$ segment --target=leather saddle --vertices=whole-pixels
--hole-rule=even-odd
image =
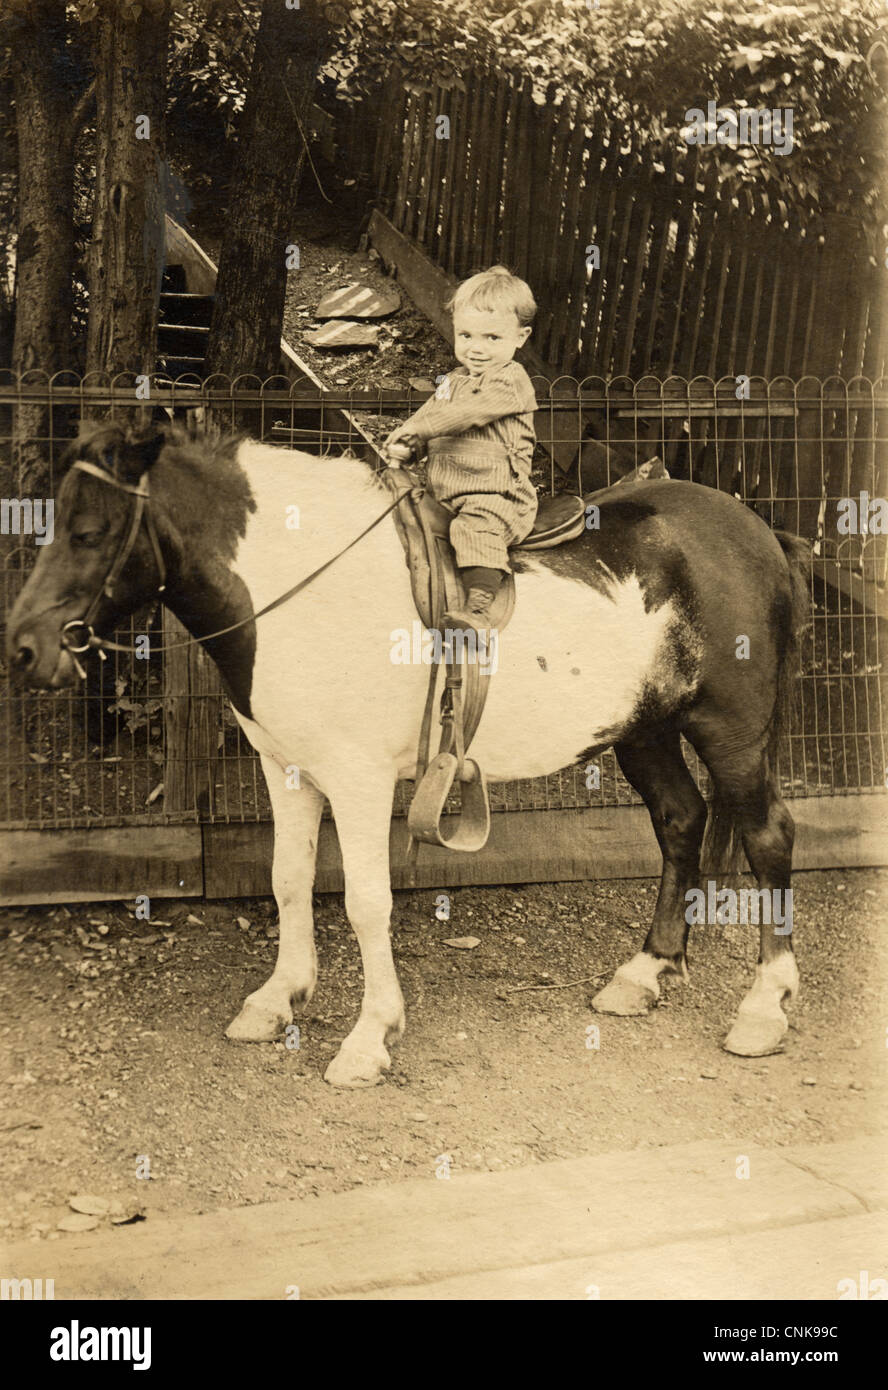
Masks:
[[[441,629],[445,612],[462,607],[466,599],[448,533],[454,513],[437,501],[409,469],[390,467],[381,474],[382,482],[403,499],[393,514],[405,552],[415,605],[426,629],[441,633],[446,667],[440,714],[442,731],[438,754],[429,762],[432,717],[439,663],[432,663],[417,757],[415,791],[408,815],[408,862],[415,865],[419,841],[471,853],[483,847],[489,835],[490,817],[486,783],[482,769],[465,755],[477,730],[488,694],[492,651],[484,650],[483,640],[474,646],[475,633],[463,633],[461,641]],[[584,498],[567,494],[541,499],[533,530],[514,552],[546,549],[578,538],[585,530],[587,504],[616,489],[668,475],[660,460],[652,460],[610,487]],[[509,573],[490,609],[491,641],[496,641],[511,619],[515,604],[515,578]],[[455,781],[461,786],[461,813],[455,827],[441,825],[447,800]]]

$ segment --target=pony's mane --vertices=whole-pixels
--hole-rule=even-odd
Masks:
[[[97,464],[124,483],[135,484],[144,471],[160,464],[178,479],[176,503],[180,518],[200,518],[204,526],[214,514],[218,523],[217,546],[224,552],[244,530],[246,514],[255,510],[262,497],[274,494],[273,480],[285,479],[292,487],[291,497],[302,508],[301,542],[306,554],[317,548],[324,551],[339,534],[347,538],[361,529],[385,488],[369,465],[354,457],[311,454],[257,441],[244,433],[229,433],[211,424],[164,422],[148,431],[136,431],[120,422],[108,421],[86,425],[67,450],[63,462],[66,470],[57,499],[67,510],[85,476],[69,467],[77,459]],[[109,520],[126,504],[120,492],[94,483],[89,504]],[[215,505],[207,509],[207,487],[212,488]],[[264,473],[272,485],[270,492],[259,480]]]

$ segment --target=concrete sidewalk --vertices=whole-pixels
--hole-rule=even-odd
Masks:
[[[888,1276],[888,1186],[884,1160],[888,1142],[882,1137],[768,1151],[720,1141],[555,1162],[504,1172],[412,1180],[299,1201],[288,1201],[72,1236],[51,1244],[29,1242],[0,1250],[0,1278],[54,1278],[56,1298],[161,1299],[284,1299],[298,1292],[301,1299],[696,1299],[837,1299],[839,1281]],[[747,1158],[749,1177],[737,1177],[740,1156]]]

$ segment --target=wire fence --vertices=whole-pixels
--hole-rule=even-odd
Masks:
[[[541,492],[594,491],[658,455],[672,474],[734,493],[771,523],[810,539],[812,620],[803,640],[803,675],[781,758],[781,779],[791,797],[885,790],[888,761],[883,713],[888,542],[882,532],[888,477],[888,381],[807,379],[746,380],[535,380],[538,402],[534,479]],[[144,663],[123,652],[89,665],[89,680],[74,690],[38,693],[0,682],[0,828],[53,828],[271,819],[260,764],[233,719],[210,661],[196,647],[178,656]],[[427,397],[414,390],[320,391],[309,382],[208,379],[205,383],[153,381],[149,402],[136,402],[132,379],[41,378],[33,372],[22,380],[0,374],[0,483],[3,501],[1,607],[4,619],[38,554],[33,535],[14,532],[12,500],[54,496],[62,452],[87,417],[125,415],[148,422],[161,410],[178,417],[196,410],[256,438],[318,455],[348,451],[381,467],[374,445]],[[493,786],[490,804],[500,811],[629,805],[638,801],[610,752],[548,777]],[[125,642],[146,631],[170,640],[182,632],[160,608],[137,614],[119,636]],[[399,790],[395,813],[406,810],[410,787]],[[705,785],[705,774],[687,748],[689,764]]]

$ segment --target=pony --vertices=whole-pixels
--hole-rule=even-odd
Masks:
[[[316,987],[317,967],[312,915],[312,887],[320,818],[329,800],[342,852],[346,910],[360,947],[365,985],[359,1017],[326,1071],[326,1081],[343,1088],[375,1085],[390,1065],[389,1046],[404,1033],[405,1012],[390,940],[389,832],[395,783],[413,776],[430,669],[392,657],[395,640],[416,618],[408,570],[392,513],[392,494],[367,465],[351,458],[321,457],[210,431],[197,434],[173,425],[143,434],[114,422],[87,428],[70,448],[57,501],[55,540],[44,547],[9,616],[7,640],[11,668],[33,686],[57,688],[75,681],[85,659],[123,619],[157,595],[215,661],[237,720],[262,762],[274,816],[273,889],[280,915],[279,953],[270,979],[247,997],[226,1035],[241,1042],[276,1039]],[[656,907],[643,945],[592,1000],[596,1011],[642,1015],[657,1000],[664,975],[687,977],[688,902],[700,882],[702,853],[713,867],[742,847],[761,892],[785,894],[790,887],[794,826],[777,778],[776,754],[797,666],[797,636],[808,614],[807,545],[771,528],[737,499],[699,484],[663,479],[595,494],[599,526],[552,550],[513,553],[517,608],[498,644],[498,666],[471,753],[493,781],[538,777],[614,748],[620,768],[647,805],[663,861]],[[736,1055],[757,1056],[779,1050],[788,1026],[783,1006],[799,982],[791,934],[762,918],[758,964],[723,1045]],[[682,734],[706,766],[714,789],[708,808],[681,754]]]

